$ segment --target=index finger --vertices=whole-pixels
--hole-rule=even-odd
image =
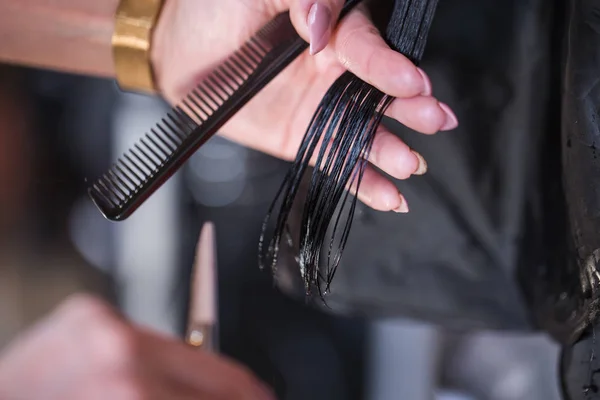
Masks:
[[[361,79],[391,96],[401,98],[408,98],[420,95],[427,96],[431,95],[431,82],[425,73],[411,62],[408,58],[392,49],[386,44],[379,31],[372,23],[364,6],[360,5],[342,20],[334,32],[329,45],[323,52],[332,52],[342,65]]]

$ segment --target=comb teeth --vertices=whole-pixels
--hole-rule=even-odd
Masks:
[[[226,120],[219,114],[231,99],[260,72],[260,65],[275,47],[284,48],[281,44],[298,39],[288,19],[280,16],[267,25],[207,76],[177,106],[173,108],[129,150],[123,154],[107,172],[95,181],[88,190],[89,195],[106,218],[117,221],[126,218],[175,172],[199,146],[209,139]]]
[[[114,221],[123,220],[133,213],[143,202],[180,168],[183,163],[225,123],[257,93],[309,46],[298,36],[287,13],[282,13],[271,21],[212,72],[199,84],[151,130],[116,162],[108,171],[88,188],[89,195],[105,217]],[[345,15],[360,0],[347,0],[341,15]]]

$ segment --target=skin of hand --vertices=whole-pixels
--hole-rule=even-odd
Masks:
[[[221,357],[194,349],[181,342],[130,325],[101,301],[86,295],[76,295],[67,300],[50,315],[16,340],[0,357],[0,398],[7,400],[81,400],[166,400],[241,399],[256,400],[276,399],[271,392],[247,370]]]
[[[310,43],[310,48],[280,74],[223,127],[222,132],[224,136],[236,142],[287,160],[293,159],[310,120],[324,94],[337,77],[347,70],[386,93],[396,98],[385,114],[420,133],[431,134],[456,128],[459,122],[450,108],[433,97],[431,83],[425,72],[415,66],[405,57],[389,48],[371,21],[366,8],[360,4],[335,27],[344,0],[167,0],[154,33],[153,47],[151,56],[158,86],[167,100],[175,104],[218,63],[229,55],[278,13],[289,10],[294,26],[301,36]],[[404,179],[427,172],[427,165],[423,157],[381,126],[376,135],[369,161],[394,178]],[[395,185],[369,165],[360,187],[359,199],[372,208],[383,211],[408,212],[408,207],[403,196],[397,192]]]

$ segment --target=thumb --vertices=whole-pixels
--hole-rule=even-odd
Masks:
[[[344,4],[344,0],[289,0],[290,16],[293,24],[301,37],[309,42],[310,46],[310,54],[314,55],[324,49],[327,45]]]

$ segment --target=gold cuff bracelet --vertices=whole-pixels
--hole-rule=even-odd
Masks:
[[[163,0],[121,0],[116,13],[115,22],[115,27],[112,39],[113,54],[116,78],[121,89],[125,90],[155,93],[156,88],[150,54],[153,30],[163,5]]]

